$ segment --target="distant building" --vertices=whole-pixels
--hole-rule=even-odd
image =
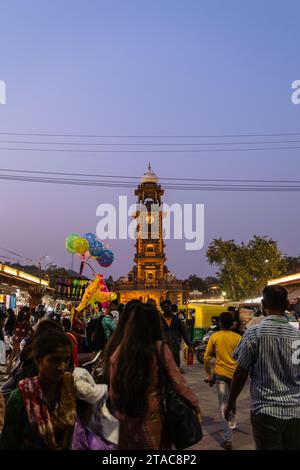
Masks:
[[[290,302],[294,307],[295,311],[300,311],[300,273],[297,273],[285,276],[268,281],[268,285],[281,285],[285,287],[287,289],[288,293],[288,298]]]

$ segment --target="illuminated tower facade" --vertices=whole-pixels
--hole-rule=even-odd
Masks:
[[[140,183],[135,191],[137,198],[136,213],[132,216],[137,220],[135,250],[134,259],[134,266],[131,272],[126,276],[121,277],[114,285],[114,290],[118,293],[119,301],[125,303],[133,299],[139,299],[144,302],[153,299],[159,307],[162,300],[167,299],[182,306],[188,295],[188,288],[183,285],[183,283],[170,274],[166,265],[165,246],[163,234],[163,216],[164,218],[162,198],[164,191],[151,167],[150,162],[148,168],[142,177]]]
[[[135,215],[138,221],[137,225],[136,244],[135,243],[136,252],[134,258],[136,264],[135,275],[134,277],[138,284],[143,283],[146,288],[157,287],[166,279],[166,269],[165,267],[166,257],[164,252],[165,244],[163,240],[163,219],[162,198],[164,191],[158,183],[158,179],[151,167],[149,162],[148,170],[141,179],[141,182],[135,192],[138,199],[137,204],[137,211]]]

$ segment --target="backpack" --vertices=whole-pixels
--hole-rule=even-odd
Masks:
[[[95,328],[94,332],[92,336],[91,343],[92,349],[95,351],[103,350],[106,343],[106,338],[104,328],[102,322],[104,315],[101,315],[98,319]]]

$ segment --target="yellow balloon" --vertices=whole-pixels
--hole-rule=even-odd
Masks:
[[[89,244],[87,240],[86,239],[82,237],[79,237],[75,239],[73,243],[73,248],[77,254],[83,254],[87,252],[89,248]]]

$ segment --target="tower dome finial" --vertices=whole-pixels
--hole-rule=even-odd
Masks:
[[[141,183],[158,183],[158,179],[156,174],[153,171],[151,165],[151,164],[149,161],[148,167],[148,171],[144,173],[144,174],[141,179]]]

